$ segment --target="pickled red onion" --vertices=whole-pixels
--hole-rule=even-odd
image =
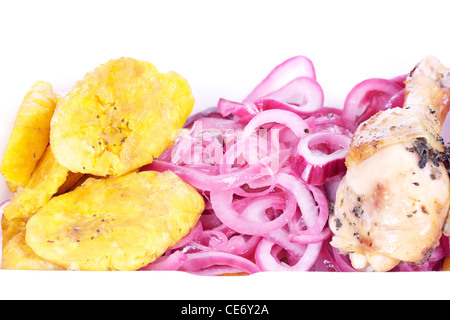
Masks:
[[[343,134],[338,135],[332,132],[327,132],[323,131],[310,134],[300,141],[298,145],[296,158],[293,164],[293,168],[301,177],[304,181],[313,185],[322,185],[329,178],[346,170],[345,163],[345,156],[351,140],[351,137]],[[325,153],[316,148],[313,148],[313,145],[326,144],[327,149],[331,149],[331,153]]]
[[[388,104],[392,97],[404,89],[404,85],[401,80],[404,77],[397,77],[391,80],[378,78],[368,79],[361,82],[354,87],[347,96],[344,105],[343,117],[347,122],[352,124],[356,127],[361,123],[366,120],[379,111],[384,110],[392,106]],[[403,105],[396,105],[401,107]]]
[[[283,110],[266,110],[268,111],[261,112],[256,115],[252,119],[243,130],[243,135],[248,138],[258,128],[266,124],[275,122],[280,123],[284,125],[293,131],[296,136],[300,138],[305,136],[305,132],[309,131],[309,127],[306,121],[302,119],[302,118],[291,112]]]
[[[175,251],[171,254],[160,257],[152,263],[142,268],[138,271],[176,271],[186,262],[187,258],[186,254],[181,251]]]
[[[278,204],[274,198],[261,198],[254,199],[249,207],[244,209],[239,213],[232,207],[233,201],[233,194],[232,190],[224,190],[220,192],[212,192],[210,200],[219,219],[226,225],[237,232],[250,235],[264,235],[272,231],[280,228],[286,224],[294,214],[296,209],[295,203],[292,196],[289,196],[285,201],[285,208],[282,214],[272,220],[269,219],[266,214],[266,210],[274,207],[278,207]],[[249,211],[252,215],[248,214]]]
[[[189,132],[179,137],[172,148],[141,170],[173,171],[204,195],[206,203],[206,211],[193,231],[175,247],[169,249],[161,259],[180,251],[188,258],[178,269],[197,274],[215,274],[219,272],[255,272],[259,270],[283,270],[309,270],[313,268],[320,252],[321,244],[332,235],[326,225],[328,214],[328,201],[323,188],[315,187],[302,180],[300,170],[294,170],[296,154],[301,142],[321,138],[321,143],[336,145],[344,152],[349,140],[349,130],[344,126],[340,110],[323,107],[323,91],[316,81],[314,67],[309,59],[299,56],[282,63],[241,103],[223,99],[219,101],[217,110],[222,116],[221,118],[213,108],[200,116],[194,116],[188,124]],[[290,267],[266,251],[269,247],[287,251],[295,263]],[[325,183],[328,173],[331,177],[341,173],[330,170],[322,178]],[[318,155],[318,166],[330,162]],[[210,150],[214,148],[215,162],[203,161],[212,157]],[[329,134],[314,138],[313,134],[323,131]],[[333,111],[333,117],[328,116]]]
[[[323,106],[324,98],[324,94],[322,88],[315,80],[308,77],[298,77],[291,81],[281,88],[273,92],[266,96],[262,97],[262,99],[270,99],[284,102],[292,105],[292,108],[297,111],[307,113],[312,113],[319,110]]]
[[[233,273],[244,272],[251,274],[261,271],[258,266],[250,261],[237,255],[221,252],[199,252],[195,253],[187,254],[187,261],[181,266],[180,270],[190,272],[190,273],[205,274],[208,268],[216,266],[225,266],[234,268],[232,272],[231,269],[217,271],[212,273],[208,273],[208,275],[218,275],[231,272]]]
[[[314,79],[316,79],[315,69],[311,60],[304,56],[296,56],[285,61],[273,69],[265,79],[260,84],[256,86],[250,94],[244,99],[243,103],[252,102],[267,96],[283,87],[295,79],[301,77],[308,77]]]

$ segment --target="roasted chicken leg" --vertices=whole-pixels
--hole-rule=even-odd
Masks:
[[[441,127],[450,106],[450,70],[444,67],[435,57],[429,56],[422,60],[411,72],[406,80],[405,103],[403,108],[395,108],[380,112],[359,126],[352,140],[346,159],[347,173],[341,182],[337,191],[334,213],[330,214],[329,225],[334,234],[331,244],[343,253],[348,253],[354,268],[366,271],[389,271],[402,262],[416,265],[420,265],[427,261],[434,249],[438,246],[448,214],[450,203],[450,182],[445,164],[447,160],[441,135]]]

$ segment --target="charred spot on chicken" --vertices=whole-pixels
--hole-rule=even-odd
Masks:
[[[443,140],[440,140],[444,151],[434,150],[424,137],[416,138],[412,146],[406,149],[412,153],[416,153],[419,157],[418,165],[420,169],[423,169],[429,160],[435,167],[439,167],[441,163],[447,170],[450,175],[450,144],[446,144],[448,145],[444,147]],[[432,180],[439,179],[441,175],[438,170],[429,175]]]

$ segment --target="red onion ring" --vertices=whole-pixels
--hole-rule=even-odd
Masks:
[[[175,251],[168,255],[164,255],[160,257],[156,260],[145,267],[138,270],[141,271],[177,271],[187,260],[188,256],[181,251]]]
[[[306,133],[305,131],[309,130],[309,127],[306,121],[299,116],[291,112],[283,110],[266,110],[268,111],[261,112],[254,116],[244,129],[243,134],[244,137],[247,138],[259,128],[266,124],[273,123],[277,123],[285,125],[287,128],[291,129],[294,134],[299,138],[304,137]]]
[[[287,199],[285,200],[286,206],[282,214],[273,220],[270,220],[266,215],[266,210],[270,208],[274,205],[274,201],[271,199],[258,198],[252,205],[251,209],[254,213],[250,216],[245,214],[245,210],[240,214],[232,207],[233,199],[233,190],[224,190],[220,192],[211,192],[211,201],[214,210],[218,218],[228,227],[240,233],[252,235],[264,235],[285,225],[294,214],[295,212],[295,202],[292,196],[286,193]]]
[[[315,264],[316,260],[319,255],[321,249],[322,243],[316,243],[308,245],[307,246],[304,253],[297,263],[291,266],[281,261],[274,256],[271,251],[276,244],[272,241],[266,238],[264,238],[259,244],[256,251],[255,256],[257,264],[262,271],[308,271]]]
[[[261,98],[262,100],[269,99],[286,103],[295,112],[300,112],[306,114],[310,114],[319,110],[323,107],[324,95],[322,88],[314,79],[307,77],[300,77],[291,81],[279,89]]]
[[[250,94],[244,99],[244,103],[256,101],[262,97],[267,96],[278,90],[286,84],[299,77],[308,77],[315,80],[316,78],[315,69],[311,60],[304,56],[297,56],[289,59],[274,68],[264,80],[254,88]]]
[[[299,142],[297,150],[297,155],[293,165],[294,170],[306,183],[314,185],[322,185],[329,178],[346,170],[345,163],[345,157],[351,141],[350,137],[344,134],[338,134],[330,132],[317,132],[308,135]],[[324,153],[319,150],[313,149],[313,145],[325,144],[330,148],[335,150],[329,154]]]
[[[253,274],[259,272],[260,270],[257,265],[247,259],[241,257],[236,255],[222,252],[200,252],[196,253],[187,254],[187,260],[183,264],[179,270],[188,272],[193,273],[198,273],[212,267],[217,266],[225,266],[232,267],[240,271],[237,272],[244,272],[249,274]],[[219,272],[215,272],[209,275],[219,275],[225,273],[229,273],[230,271],[228,268],[227,271],[220,270]]]
[[[361,123],[366,120],[379,111],[385,110],[390,99],[404,88],[400,85],[397,79],[392,80],[377,78],[372,79],[368,79],[361,82],[354,87],[347,96],[344,105],[344,109],[343,116],[346,122],[353,124],[355,129]]]

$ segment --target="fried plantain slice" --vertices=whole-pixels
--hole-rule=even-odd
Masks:
[[[41,158],[34,171],[28,184],[22,189],[14,193],[10,203],[4,209],[4,214],[7,219],[22,218],[27,218],[31,216],[46,204],[63,186],[69,188],[66,184],[67,181],[75,183],[71,180],[77,179],[79,174],[72,173],[66,168],[60,165],[55,159],[50,146],[48,146],[44,154]]]
[[[51,119],[56,105],[56,95],[51,84],[41,81],[37,81],[31,88],[24,98],[18,112],[14,127],[7,144],[0,169],[0,173],[4,175],[8,186],[13,193],[20,187],[24,187],[28,182],[35,167],[45,150],[49,142],[50,126]]]
[[[21,230],[15,235],[3,246],[2,255],[1,268],[8,270],[65,270],[63,267],[47,261],[36,255],[32,249],[25,243],[25,229]]]
[[[194,103],[194,99],[187,81],[174,72],[162,74],[150,63],[128,58],[116,59],[98,67],[74,85],[70,92],[58,103],[51,124],[50,140],[56,159],[71,171],[98,176],[120,176],[151,162],[154,157],[158,157],[163,151],[171,146],[192,110]]]
[[[39,256],[46,260],[70,269],[106,271],[113,270],[137,270],[153,261],[188,234],[196,224],[205,206],[203,198],[196,190],[172,172],[159,173],[150,171],[128,173],[118,178],[89,179],[81,186],[72,191],[52,199],[37,213],[28,220],[26,227],[26,242]]]

